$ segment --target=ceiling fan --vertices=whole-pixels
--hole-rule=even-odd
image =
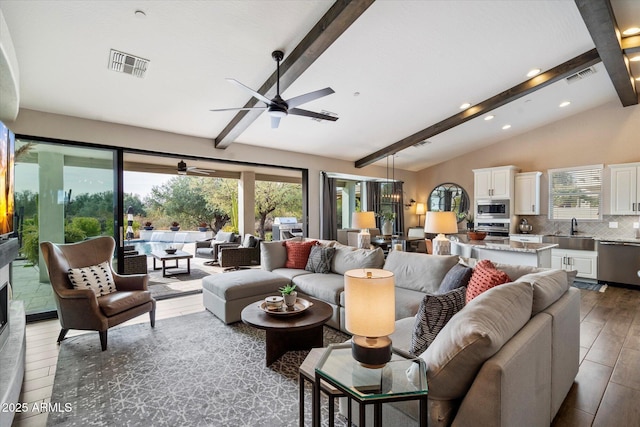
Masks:
[[[190,166],[188,167],[186,163],[182,160],[178,163],[177,168],[177,173],[180,175],[186,175],[189,173],[195,173],[205,175],[209,175],[209,173],[214,172],[216,172],[214,170],[202,169],[196,168],[198,167]]]
[[[271,118],[271,128],[278,128],[280,119],[290,114],[294,115],[310,117],[316,119],[322,120],[337,121],[337,117],[302,109],[296,107],[303,104],[334,93],[334,90],[329,87],[294,97],[287,100],[283,100],[280,95],[280,64],[285,54],[281,51],[277,50],[272,53],[272,57],[277,63],[277,93],[275,97],[270,100],[263,95],[232,78],[227,78],[227,80],[239,86],[250,93],[254,97],[266,104],[266,106],[258,107],[243,107],[237,108],[215,109],[209,111],[231,111],[254,110],[267,110]]]

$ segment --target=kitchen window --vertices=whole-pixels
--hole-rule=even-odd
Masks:
[[[549,182],[549,220],[568,220],[572,218],[587,220],[602,220],[601,208],[602,200],[602,177],[603,165],[593,165],[576,168],[552,169],[548,170]]]

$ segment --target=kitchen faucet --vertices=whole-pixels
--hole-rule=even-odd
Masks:
[[[574,235],[578,233],[577,226],[577,221],[575,217],[571,219],[571,226],[570,235]]]

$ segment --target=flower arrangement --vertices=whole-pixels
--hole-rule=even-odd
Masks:
[[[388,211],[383,211],[385,212],[378,213],[377,216],[382,218],[386,221],[392,221],[396,218],[396,214],[394,212]]]

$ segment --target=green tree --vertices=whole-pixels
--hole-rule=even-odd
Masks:
[[[142,217],[146,217],[147,213],[145,205],[137,194],[125,193],[123,196],[123,204],[126,212],[130,206],[133,208],[134,215]]]
[[[31,218],[37,215],[38,205],[38,194],[28,190],[24,190],[26,191],[16,192],[14,197],[15,199],[15,208],[18,213],[20,208],[24,208],[24,218]]]
[[[281,182],[263,181],[256,181],[255,194],[255,201],[256,213],[258,220],[258,233],[261,238],[265,239],[267,218],[277,216],[294,216],[299,219],[302,214],[302,206],[301,185]]]

